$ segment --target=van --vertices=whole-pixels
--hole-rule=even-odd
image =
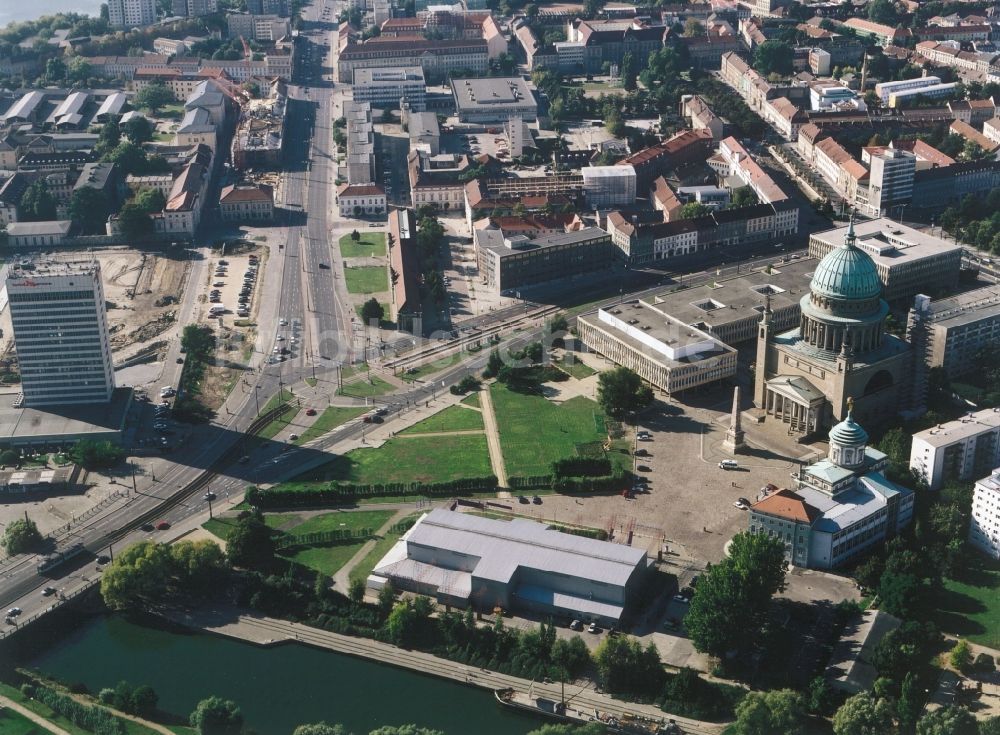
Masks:
[[[209,316],[218,316],[224,314],[226,311],[226,307],[221,304],[217,304],[210,307],[209,312]]]
[[[734,460],[723,460],[718,463],[718,468],[726,470],[737,469],[739,466],[738,462]]]

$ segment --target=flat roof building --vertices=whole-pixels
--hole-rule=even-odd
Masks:
[[[426,110],[426,84],[423,69],[419,65],[394,68],[361,68],[354,70],[353,99],[357,102],[367,102],[379,109],[398,109],[401,105],[401,100],[406,100],[412,110],[421,111]]]
[[[908,340],[923,357],[927,367],[943,367],[952,379],[976,369],[976,356],[982,348],[988,345],[1000,343],[1000,285],[991,285],[947,298],[934,300],[924,295],[918,295],[909,313],[907,332]]]
[[[938,490],[947,480],[967,481],[990,472],[994,468],[1000,466],[1000,409],[988,408],[968,415],[960,419],[935,426],[913,435],[909,465],[911,470],[922,476],[932,490]]]
[[[399,589],[435,597],[442,604],[491,611],[497,607],[589,620],[604,625],[619,625],[635,601],[650,564],[645,551],[628,546],[564,533],[534,521],[517,518],[507,522],[439,509],[422,516],[375,567],[367,582],[370,588],[381,589],[387,582]]]
[[[657,388],[671,394],[690,388],[733,377],[736,373],[737,351],[708,333],[681,322],[658,307],[641,301],[631,301],[578,317],[579,338],[587,348],[638,373],[641,378]]]
[[[934,293],[951,290],[958,286],[962,249],[955,243],[886,218],[872,220],[855,222],[853,226],[857,247],[869,255],[874,262],[880,279],[884,287],[882,296],[888,301],[911,298],[918,293]],[[842,244],[850,226],[846,226],[811,234],[809,242],[809,256],[821,259]]]
[[[732,278],[656,295],[645,300],[684,323],[708,333],[730,346],[756,339],[759,324],[766,303],[770,302],[772,323],[778,331],[790,329],[798,325],[801,315],[800,300],[809,290],[811,274],[818,264],[814,258],[805,258],[757,269]]]
[[[1000,559],[1000,469],[994,469],[990,475],[976,482],[974,492],[968,539],[971,546],[994,559]]]
[[[521,76],[507,78],[452,79],[451,83],[457,114],[461,122],[480,122],[485,123],[502,122],[514,117],[525,119],[533,119],[537,117],[537,102],[527,82]]]
[[[115,383],[100,266],[97,262],[72,262],[46,261],[27,266],[17,266],[10,270],[6,283],[16,351],[20,370],[24,405],[29,407],[109,402],[115,387]]]
[[[487,228],[476,231],[477,257],[481,278],[484,284],[492,290],[501,293],[569,278],[583,274],[611,269],[615,261],[615,250],[609,234],[597,227],[589,227],[573,231],[551,234],[532,239],[522,234],[504,233],[500,228]]]

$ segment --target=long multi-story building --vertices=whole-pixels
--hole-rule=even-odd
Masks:
[[[855,246],[869,255],[874,263],[884,288],[881,295],[888,301],[911,298],[918,293],[947,291],[957,287],[961,263],[961,248],[938,237],[886,218],[853,223]],[[848,234],[849,225],[812,234],[809,241],[809,256],[821,258],[841,246]]]
[[[405,100],[411,110],[423,112],[426,108],[426,84],[423,70],[419,65],[394,68],[362,68],[355,70],[353,82],[353,98],[355,102],[368,102],[373,107],[381,109],[388,108],[393,109],[400,108],[401,101]]]
[[[923,478],[931,490],[937,490],[948,480],[967,481],[991,471],[1000,465],[1000,409],[990,408],[971,413],[963,418],[930,428],[913,435],[909,464],[911,470]]]
[[[479,274],[483,285],[498,293],[509,293],[520,288],[548,283],[613,268],[615,260],[614,249],[608,234],[599,228],[589,227],[567,232],[547,235],[533,239],[522,235],[505,233],[499,228],[485,228],[476,231],[476,248]]]
[[[363,185],[372,184],[375,180],[375,134],[372,119],[371,104],[367,102],[344,102],[343,109],[346,125],[347,169],[347,182],[352,185]]]
[[[96,261],[83,263],[47,262],[34,265],[12,267],[6,282],[16,350],[20,371],[24,405],[28,407],[59,405],[105,403],[111,399],[115,383],[100,265]]]
[[[990,475],[976,482],[974,491],[968,540],[973,547],[995,559],[1000,559],[1000,469],[994,469]]]
[[[909,313],[907,332],[908,340],[922,356],[927,367],[943,367],[951,378],[957,378],[976,369],[978,354],[984,347],[1000,343],[1000,285],[992,285],[943,299],[932,299],[925,295],[918,295]]]
[[[579,336],[585,346],[618,364],[629,368],[654,387],[669,394],[732,377],[736,374],[737,352],[708,333],[677,320],[652,303],[638,299],[578,317]]]
[[[359,43],[349,42],[342,48],[338,57],[338,81],[346,83],[352,83],[355,70],[365,68],[421,66],[427,79],[440,80],[445,79],[450,71],[462,69],[481,75],[486,74],[489,66],[489,48],[486,40],[434,40],[406,38],[384,38],[378,37]]]
[[[119,28],[140,28],[153,24],[157,18],[155,0],[108,0],[109,22],[112,27]]]

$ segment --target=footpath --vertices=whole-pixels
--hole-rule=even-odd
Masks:
[[[510,688],[525,695],[559,701],[562,695],[560,684],[543,684],[443,659],[424,652],[403,649],[373,640],[342,635],[300,624],[244,612],[236,608],[219,606],[188,611],[162,608],[158,613],[175,623],[259,645],[268,646],[296,642],[348,655],[356,656],[490,690]],[[721,735],[725,726],[671,715],[653,706],[620,701],[590,688],[589,684],[582,686],[566,685],[565,691],[569,708],[585,717],[594,717],[598,711],[618,716],[631,716],[673,719],[683,732],[692,735]]]
[[[59,735],[71,735],[67,731],[50,722],[42,717],[5,696],[0,695],[0,708],[7,708],[21,715],[40,727],[45,731]]]

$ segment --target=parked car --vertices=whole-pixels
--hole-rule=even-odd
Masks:
[[[518,502],[522,504],[528,504],[531,502],[530,501],[526,496],[522,495],[518,495]]]
[[[56,593],[57,590],[54,587],[48,586],[42,590],[42,595],[46,597],[51,596]]]
[[[673,601],[683,604],[687,604],[691,601],[688,598],[681,594],[677,594],[672,597]]]
[[[7,617],[14,617],[19,616],[22,612],[21,608],[17,607],[11,607],[7,612]]]
[[[140,530],[147,532],[150,532],[154,530],[154,526],[150,523],[145,523],[140,526]]]
[[[316,409],[312,408],[308,408],[305,412],[307,416],[315,416],[317,412]]]
[[[569,626],[571,630],[578,631],[583,631],[583,624],[578,620],[573,620]]]
[[[599,633],[600,631],[596,623],[592,622],[591,622],[588,627],[587,629],[589,633]]]
[[[207,501],[216,499],[216,494],[212,491],[206,491],[203,496],[203,499]]]
[[[536,495],[532,497],[532,503],[537,505],[538,504],[542,504],[542,499],[538,496]]]
[[[289,440],[291,441],[295,441],[299,439],[299,435],[294,433],[289,435]]]
[[[634,455],[637,456],[646,457],[651,456],[647,449],[641,448],[635,449]]]
[[[646,465],[636,465],[636,470],[640,472],[652,472],[651,467],[650,467]]]
[[[170,522],[165,521],[161,521],[156,524],[156,529],[161,531],[168,530],[171,526]]]

